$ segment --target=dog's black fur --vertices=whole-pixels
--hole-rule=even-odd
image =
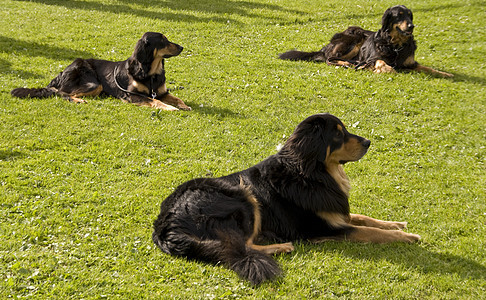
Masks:
[[[350,26],[345,31],[335,34],[331,39],[329,43],[320,50],[315,52],[306,52],[294,50],[288,51],[278,56],[282,59],[291,60],[299,60],[321,62],[326,62],[332,65],[334,60],[345,60],[355,64],[357,64],[358,52],[366,39],[375,32],[366,30],[357,26]]]
[[[169,94],[166,87],[166,81],[164,65],[164,59],[170,57],[179,55],[184,48],[171,42],[162,33],[146,32],[137,43],[131,57],[124,61],[114,62],[103,60],[78,58],[55,78],[44,88],[19,88],[12,90],[11,94],[16,97],[23,98],[43,98],[57,95],[74,102],[86,102],[81,97],[103,95],[112,96],[134,104],[168,110],[191,110],[182,100]]]
[[[317,114],[308,118],[298,125],[294,132],[279,152],[256,165],[244,170],[224,177],[195,179],[182,184],[162,202],[160,214],[154,223],[153,242],[165,253],[213,263],[221,262],[255,285],[279,275],[281,270],[269,254],[289,252],[293,250],[292,243],[257,245],[253,242],[285,242],[301,240],[318,241],[328,239],[381,243],[395,241],[414,242],[420,237],[397,230],[382,230],[387,229],[402,229],[405,223],[379,221],[364,216],[350,214],[348,199],[349,183],[341,165],[359,159],[368,151],[370,140],[349,133],[339,119],[329,114]],[[354,225],[363,225],[383,228],[358,227]]]
[[[412,11],[402,5],[397,5],[386,10],[382,18],[382,27],[376,32],[365,30],[359,27],[353,26],[340,33],[334,35],[329,44],[323,47],[320,51],[314,52],[305,52],[293,50],[284,53],[280,55],[280,59],[295,60],[303,60],[321,62],[326,62],[329,64],[350,67],[364,68],[369,69],[377,73],[390,72],[394,72],[400,70],[412,70],[420,72],[424,72],[443,77],[453,77],[453,75],[448,73],[435,70],[421,65],[415,61],[415,52],[417,48],[413,35],[414,24]]]

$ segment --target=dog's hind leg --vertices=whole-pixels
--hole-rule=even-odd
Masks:
[[[293,252],[294,248],[291,242],[285,243],[265,245],[258,245],[254,244],[254,240],[256,239],[259,234],[261,230],[261,218],[260,205],[256,197],[253,196],[249,187],[245,185],[242,177],[240,175],[240,181],[239,185],[242,191],[244,191],[246,200],[252,205],[253,209],[253,231],[249,238],[248,238],[246,242],[246,246],[252,249],[263,253],[269,255]]]
[[[103,90],[101,83],[98,79],[98,75],[89,61],[78,58],[55,78],[51,81],[47,87],[50,88],[57,89],[56,94],[62,96],[63,98],[72,102],[81,103],[86,103],[86,101],[78,97],[89,96],[98,96]]]
[[[87,101],[83,99],[79,98],[85,96],[97,96],[102,92],[103,88],[99,83],[98,85],[93,83],[94,84],[88,85],[88,89],[82,90],[84,89],[79,89],[76,91],[70,93],[66,93],[61,91],[58,91],[58,95],[59,94],[64,98],[72,102],[79,103],[87,103]]]
[[[331,57],[325,62],[329,65],[331,65],[343,67],[347,67],[347,68],[356,66],[356,64],[350,61],[346,61],[341,59],[342,58],[335,57]]]

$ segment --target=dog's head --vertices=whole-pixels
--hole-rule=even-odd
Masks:
[[[163,34],[154,32],[146,32],[142,37],[136,44],[134,53],[138,60],[142,62],[149,62],[153,61],[156,57],[167,58],[178,55],[183,51],[183,47],[177,44],[170,42]]]
[[[397,39],[406,40],[412,36],[414,27],[413,20],[413,15],[411,10],[402,5],[397,5],[386,10],[382,18],[382,31],[389,33],[393,37]]]
[[[357,161],[366,154],[371,142],[365,138],[349,133],[343,123],[336,117],[330,114],[317,114],[309,117],[299,124],[291,136],[282,148],[281,153],[292,158],[299,166],[300,172],[306,176],[312,176],[319,166],[323,166],[327,169],[333,164],[342,164],[352,161]]]
[[[162,33],[146,32],[137,43],[134,51],[128,62],[129,73],[138,79],[142,79],[147,76],[152,64],[154,61],[159,62],[163,59],[178,55],[183,51],[183,47],[177,44],[170,42]]]

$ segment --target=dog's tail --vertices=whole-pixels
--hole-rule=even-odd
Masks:
[[[47,98],[52,96],[56,94],[57,90],[53,88],[47,87],[45,88],[17,88],[11,91],[11,95],[15,97],[22,98]]]
[[[243,238],[236,233],[220,233],[218,239],[212,240],[202,240],[184,233],[170,235],[167,239],[161,240],[158,234],[154,232],[152,237],[155,244],[164,252],[174,255],[184,256],[189,258],[216,264],[222,263],[235,272],[242,278],[247,280],[253,284],[258,285],[265,281],[270,280],[281,274],[281,270],[275,260],[268,255],[247,246]]]
[[[279,58],[285,60],[291,60],[295,61],[300,60],[307,61],[324,62],[326,61],[326,57],[324,52],[320,51],[312,52],[306,52],[294,50],[291,50],[286,52],[279,55]]]

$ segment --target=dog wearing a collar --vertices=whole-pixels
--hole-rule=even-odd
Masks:
[[[44,98],[58,95],[67,100],[78,103],[87,102],[79,97],[85,96],[96,96],[100,95],[111,96],[133,104],[165,110],[192,110],[182,100],[170,94],[167,89],[164,65],[164,59],[179,55],[183,49],[183,47],[171,42],[162,33],[146,32],[136,44],[134,52],[127,60],[115,62],[103,60],[78,58],[56,77],[44,88],[15,88],[11,93],[14,97],[25,98]]]
[[[368,69],[376,73],[390,73],[402,70],[410,70],[422,72],[441,77],[453,77],[453,74],[440,71],[419,64],[415,59],[415,52],[417,48],[413,35],[414,24],[412,11],[403,5],[397,5],[386,10],[382,18],[382,28],[375,32],[366,30],[356,26],[348,27],[345,31],[335,34],[328,45],[324,46],[321,50],[314,52],[306,52],[294,50],[288,51],[280,55],[280,59],[291,60],[300,60],[320,62],[327,62],[327,64],[348,67],[354,67],[360,69]]]

